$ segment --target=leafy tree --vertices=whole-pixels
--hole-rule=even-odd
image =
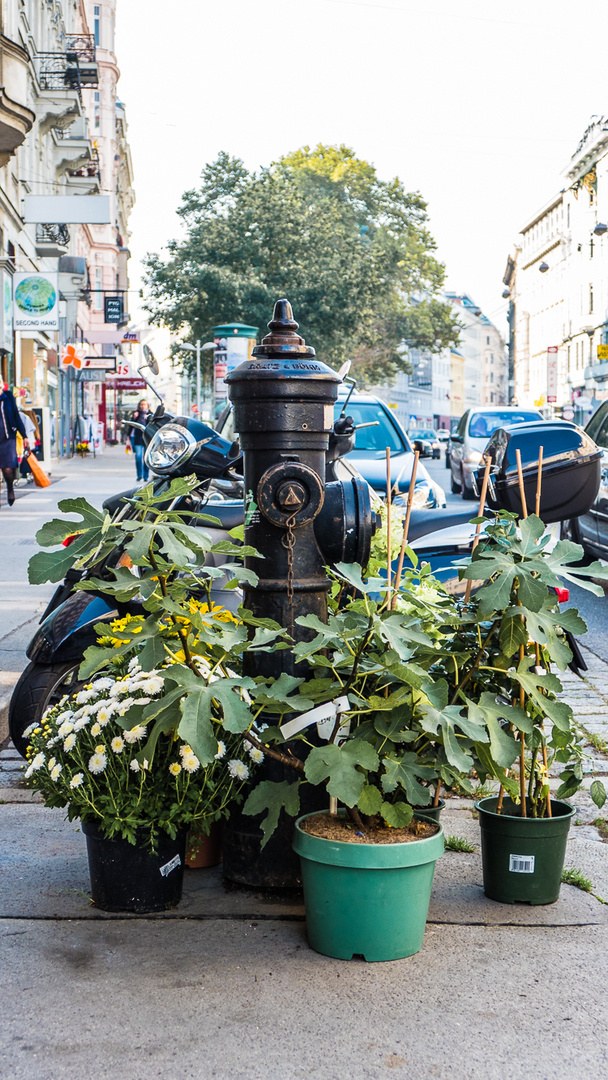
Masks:
[[[322,359],[336,367],[351,356],[356,374],[363,382],[386,381],[408,366],[406,345],[436,351],[457,341],[458,327],[449,305],[440,299],[445,267],[434,258],[435,244],[427,228],[426,205],[419,193],[407,193],[399,179],[380,181],[373,166],[359,158],[346,146],[318,146],[312,150],[307,146],[252,174],[240,160],[223,153],[203,170],[200,189],[185,192],[179,212],[186,226],[186,238],[169,243],[167,260],[153,254],[147,257],[148,308],[154,321],[165,323],[176,333],[186,329],[191,337],[208,338],[213,325],[236,320],[264,328],[277,297],[289,297],[303,334]]]

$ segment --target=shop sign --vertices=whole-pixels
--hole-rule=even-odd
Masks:
[[[104,370],[93,370],[86,368],[80,371],[79,378],[81,382],[90,383],[101,383],[105,382],[106,375]]]
[[[57,273],[16,273],[13,278],[13,318],[15,330],[37,329],[41,331],[59,330],[59,294]]]
[[[143,379],[137,378],[131,378],[117,377],[114,375],[107,375],[107,385],[110,389],[119,390],[145,390],[147,385]]]
[[[547,403],[557,403],[558,364],[558,346],[552,346],[547,348],[547,393],[546,397]]]
[[[0,270],[0,349],[12,353],[13,349],[12,295],[12,280],[11,275],[6,271]]]

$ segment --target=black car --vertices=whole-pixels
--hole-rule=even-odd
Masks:
[[[593,558],[608,559],[608,401],[604,401],[586,425],[585,430],[602,452],[600,488],[594,504],[586,514],[570,520],[565,529],[574,541],[582,544],[586,554]]]
[[[441,446],[437,432],[432,429],[409,429],[408,434],[409,438],[413,445],[415,450],[419,450],[421,456],[431,457],[434,459],[439,459],[441,454]]]

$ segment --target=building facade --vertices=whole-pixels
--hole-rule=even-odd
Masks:
[[[398,375],[393,386],[376,388],[376,392],[394,408],[405,428],[453,428],[460,417],[469,408],[505,404],[507,399],[508,371],[506,344],[501,333],[467,294],[446,293],[444,298],[450,302],[461,326],[460,342],[457,349],[445,349],[436,355],[424,350],[409,350],[408,357],[412,366],[412,373]]]
[[[133,179],[124,108],[117,98],[118,69],[114,48],[116,0],[0,0],[0,82],[0,267],[8,297],[14,274],[58,274],[59,320],[58,330],[14,329],[6,315],[0,353],[1,376],[25,405],[47,409],[55,452],[66,453],[83,426],[78,417],[84,418],[104,435],[109,410],[102,356],[110,363],[117,353],[121,335],[116,324],[105,323],[105,298],[117,299],[128,322],[128,219],[134,200]],[[24,208],[26,196],[104,196],[109,197],[109,220],[102,224],[63,222],[59,213],[56,221],[26,222]],[[61,365],[61,353],[68,343],[80,346],[80,353],[96,359],[97,370],[86,373]]]
[[[559,191],[525,223],[507,265],[504,281],[510,304],[510,354],[514,399],[518,404],[537,405],[550,414],[571,416],[583,423],[601,400],[608,398],[608,118],[594,116],[564,171]]]

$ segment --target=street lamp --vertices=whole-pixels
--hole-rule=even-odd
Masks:
[[[197,417],[200,421],[201,411],[201,377],[200,356],[201,352],[206,350],[215,349],[215,342],[208,342],[202,345],[199,339],[195,345],[188,343],[181,343],[180,348],[187,351],[196,352],[197,388]]]

